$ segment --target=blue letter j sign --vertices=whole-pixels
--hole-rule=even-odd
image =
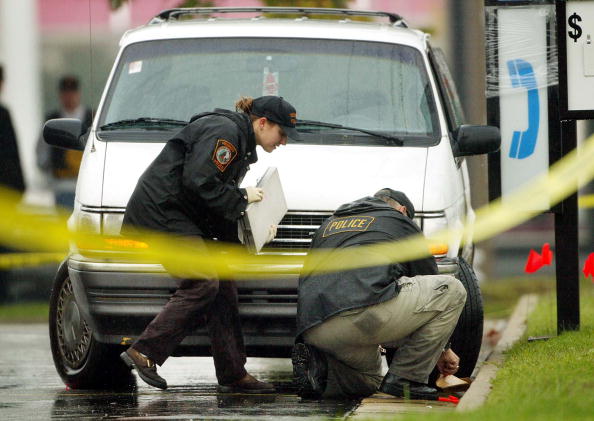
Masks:
[[[539,96],[535,77],[532,65],[527,61],[520,59],[515,59],[507,62],[509,72],[512,85],[515,88],[525,88],[527,92],[528,116],[528,128],[524,131],[514,131],[509,154],[509,158],[521,159],[525,159],[534,153],[538,136],[540,115]]]

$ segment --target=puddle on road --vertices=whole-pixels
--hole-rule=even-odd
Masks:
[[[72,418],[77,416],[131,419],[147,418],[156,419],[160,418],[191,419],[295,419],[299,418],[318,419],[342,418],[355,405],[356,401],[324,401],[302,400],[295,395],[291,384],[276,384],[279,393],[266,395],[218,394],[214,385],[205,385],[193,387],[173,387],[164,391],[135,391],[123,393],[112,393],[70,390],[56,394],[51,414],[54,419]]]
[[[13,348],[4,346],[9,335],[0,334],[0,390],[0,420],[22,420],[73,419],[77,420],[114,419],[138,420],[163,419],[290,420],[340,418],[351,410],[356,402],[352,401],[301,401],[292,383],[292,367],[290,358],[248,358],[246,369],[258,379],[274,383],[280,393],[269,395],[217,394],[216,389],[217,382],[212,357],[178,357],[169,359],[158,371],[168,381],[169,387],[165,392],[148,386],[135,374],[138,386],[132,391],[109,391],[65,390],[63,385],[52,363],[45,325],[34,326],[36,341],[20,345],[35,352],[17,353],[8,350]]]

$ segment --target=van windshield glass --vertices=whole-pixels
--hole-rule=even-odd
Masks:
[[[127,120],[132,121],[142,118],[188,121],[193,115],[216,108],[232,109],[239,96],[281,95],[296,107],[299,120],[310,120],[364,129],[402,138],[405,144],[432,144],[439,140],[439,125],[432,91],[421,53],[412,47],[373,42],[307,39],[259,39],[231,38],[227,39],[181,39],[144,42],[130,45],[126,48],[118,65],[99,123],[99,127]],[[302,143],[397,145],[371,134],[326,127],[301,126]],[[115,128],[121,130],[146,128],[116,124]],[[172,126],[161,126],[158,130],[174,130]]]

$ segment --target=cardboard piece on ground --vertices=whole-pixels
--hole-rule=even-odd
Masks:
[[[464,391],[470,387],[470,383],[464,380],[453,375],[444,376],[440,374],[436,382],[436,386],[440,389],[445,392]]]
[[[262,248],[269,234],[270,225],[278,225],[287,211],[287,205],[278,173],[276,167],[269,167],[256,185],[264,190],[264,196],[262,201],[249,204],[245,211],[245,215],[239,220],[239,228],[242,232],[244,243],[251,252],[258,253]]]

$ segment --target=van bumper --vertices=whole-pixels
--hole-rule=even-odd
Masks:
[[[176,283],[160,264],[145,264],[91,260],[75,254],[68,260],[68,269],[77,302],[84,317],[92,328],[95,340],[104,344],[130,345],[159,312],[176,289]],[[298,267],[287,267],[282,274],[276,273],[254,280],[237,280],[239,308],[247,354],[251,356],[272,357],[289,357],[294,342],[296,327],[295,323],[297,308]],[[209,349],[210,343],[205,327],[199,327],[181,343],[173,355],[178,356],[196,355],[201,356],[211,355]],[[458,268],[456,259],[442,259],[438,263],[439,273],[455,274]]]

